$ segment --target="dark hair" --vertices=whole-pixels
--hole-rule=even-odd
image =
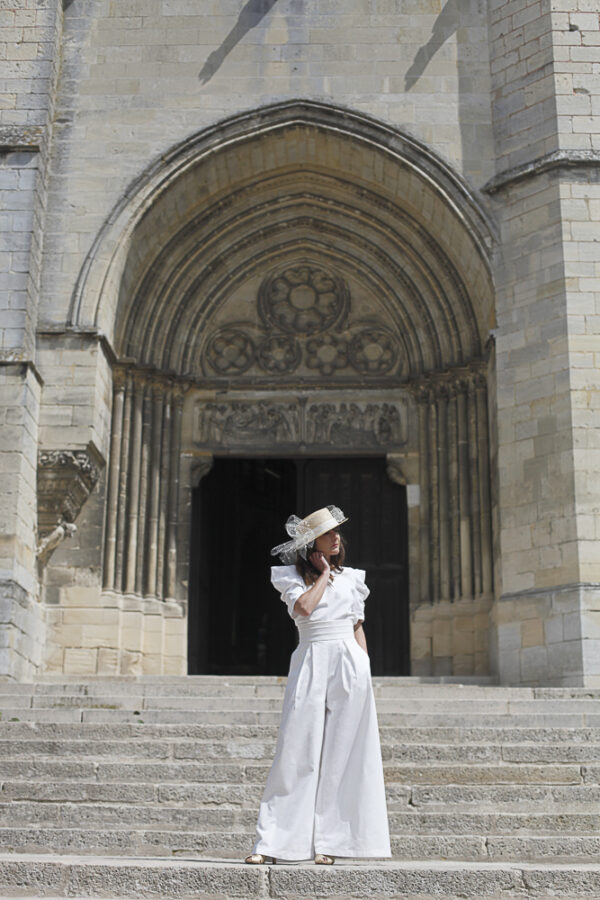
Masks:
[[[297,551],[296,558],[296,570],[302,577],[305,584],[310,585],[314,584],[321,574],[308,558],[305,560]],[[334,529],[338,532],[340,539],[340,549],[338,554],[330,558],[330,567],[332,571],[338,572],[342,572],[345,559],[346,542],[342,534],[340,534],[338,529]],[[307,558],[313,550],[314,541],[307,547]]]

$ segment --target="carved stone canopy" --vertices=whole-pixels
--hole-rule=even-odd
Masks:
[[[65,450],[39,450],[38,455],[37,490],[38,502],[38,533],[41,538],[51,532],[59,522],[73,523],[98,480],[101,471],[106,461],[91,441],[85,449]]]
[[[360,317],[353,315],[349,285],[339,274],[321,265],[304,263],[276,269],[263,279],[254,297],[226,304],[201,350],[200,368],[208,378],[276,377],[280,379],[300,375],[303,379],[330,380],[403,376],[405,369],[405,356],[401,339],[375,299],[361,298]]]

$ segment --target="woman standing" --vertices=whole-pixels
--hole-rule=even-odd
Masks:
[[[299,643],[291,657],[274,760],[269,771],[260,806],[254,847],[246,863],[314,858],[315,863],[332,864],[336,857],[391,857],[391,853],[380,743],[368,652],[363,628],[364,602],[369,593],[364,571],[344,566],[344,544],[338,528],[347,519],[339,508],[330,505],[302,519],[292,515],[285,525],[291,540],[271,550],[287,565],[272,567],[271,581],[278,590],[299,630]]]

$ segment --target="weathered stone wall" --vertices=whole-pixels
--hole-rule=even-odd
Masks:
[[[0,487],[2,499],[0,542],[0,678],[31,679],[41,662],[44,636],[43,619],[41,610],[35,553],[37,425],[41,388],[38,374],[33,366],[22,363],[0,366],[0,396],[2,400],[0,424]]]
[[[600,87],[594,67],[600,35],[597,5],[592,2],[552,2],[492,3],[490,20],[495,130],[499,173],[491,186],[502,236],[497,283],[497,351],[502,597],[495,612],[500,678],[509,683],[599,683],[597,585],[600,581],[598,463],[598,314],[598,191]]]
[[[2,565],[0,575],[2,638],[0,677],[21,678],[32,677],[40,663],[44,636],[43,611],[39,604],[38,572],[35,558],[36,536],[36,465],[41,378],[35,367],[35,332],[37,320],[39,278],[45,216],[47,164],[56,80],[60,61],[59,45],[62,22],[62,4],[56,0],[9,0],[0,7],[0,378],[3,383],[0,402],[1,448]]]
[[[403,3],[361,0],[342,6],[335,0],[325,0],[316,5],[299,0],[260,3],[222,0],[198,4],[184,0],[105,0],[93,3],[73,2],[65,12],[63,63],[57,114],[60,123],[54,147],[54,173],[50,187],[51,206],[41,312],[45,323],[64,324],[75,281],[101,222],[150,163],[184,139],[237,113],[270,103],[303,97],[330,102],[373,115],[420,138],[477,186],[483,184],[494,172],[489,97],[489,66],[484,3],[441,4],[441,0],[407,0]]]
[[[77,322],[78,329],[101,327],[113,340],[115,308],[106,317],[106,303],[96,316],[87,306],[67,308],[79,276],[87,272],[86,256],[105,216],[118,202],[129,203],[135,221],[134,190],[125,195],[126,187],[157,158],[204,127],[215,127],[228,115],[281,100],[311,97],[377,115],[431,142],[437,152],[476,185],[492,174],[485,10],[478,4],[441,13],[441,3],[409,5],[400,13],[381,3],[360,3],[350,12],[322,3],[317,10],[299,2],[272,4],[205,4],[202,10],[185,3],[148,3],[74,4],[66,12],[63,75],[59,96],[61,126],[55,146],[55,177],[51,187],[52,212],[46,241],[48,266],[41,298],[45,347],[62,351],[61,322]],[[190,176],[173,200],[156,204],[131,246],[123,280],[113,284],[111,273],[100,289],[120,299],[119,319],[125,323],[114,344],[152,366],[156,352],[149,332],[167,335],[174,308],[148,316],[151,296],[170,281],[166,273],[180,261],[167,261],[160,278],[145,287],[148,270],[158,264],[152,258],[172,240],[182,260],[189,246],[201,244],[199,225],[174,239],[194,214],[196,191],[223,213],[206,221],[208,238],[227,226],[229,201],[219,199],[231,193],[248,223],[259,198],[269,200],[261,182],[264,172],[297,168],[303,155],[331,179],[342,167],[357,186],[336,189],[329,202],[330,242],[336,256],[350,243],[334,206],[348,195],[347,203],[367,203],[367,193],[359,194],[358,185],[378,177],[392,195],[401,193],[393,167],[370,158],[366,150],[346,148],[333,131],[315,146],[310,126],[304,135],[283,134],[278,141],[262,138],[255,149],[224,150],[218,164]],[[401,201],[421,218],[435,222],[442,243],[449,245],[468,271],[473,295],[489,296],[481,261],[469,260],[468,234],[452,227],[450,207],[424,199],[425,187],[413,176]],[[100,373],[78,391],[77,407],[67,401],[42,414],[45,433],[69,446],[90,437],[83,433],[85,410],[109,409],[96,390],[103,377]],[[103,486],[109,507],[107,548],[131,555],[140,533],[136,521],[110,504],[111,487]],[[56,552],[47,570],[48,599],[59,600],[69,568],[61,563],[77,556],[77,537]],[[130,603],[141,594],[137,575],[127,562],[123,571],[111,568]],[[344,227],[392,256],[397,252],[383,243],[382,233],[367,235],[367,220],[352,222],[345,216]],[[189,329],[167,347],[170,369],[191,343]],[[48,400],[64,396],[57,371],[44,370]],[[276,229],[253,253],[274,253],[281,233]],[[225,245],[206,269],[234,266]],[[240,245],[263,232],[264,213],[259,223],[248,225]],[[312,175],[311,188],[316,197],[328,196],[332,189]],[[457,340],[467,343],[472,325],[461,320]],[[293,175],[280,192],[300,192]],[[452,280],[439,265],[439,277],[453,292]],[[121,672],[128,662],[117,655],[110,658]],[[380,46],[385,31],[385,47],[375,61],[372,47]],[[114,248],[122,248],[130,236],[114,237]],[[127,441],[144,443],[133,426]],[[254,196],[245,183],[252,176],[258,181]],[[295,229],[299,245],[310,231]],[[424,243],[421,258],[429,263],[431,252]],[[107,441],[96,445],[108,459]],[[381,215],[374,196],[371,214]],[[97,565],[89,569],[90,580],[96,580]],[[274,210],[273,220],[283,222],[281,211]],[[192,375],[199,354],[192,352]],[[101,252],[112,252],[111,238]],[[393,12],[394,30],[387,28]],[[309,200],[306,212],[315,216]],[[125,485],[133,487],[125,470]],[[73,571],[74,584],[82,578]]]
[[[0,5],[0,261],[0,362],[3,366],[1,502],[6,513],[2,527],[3,618],[8,636],[0,674],[24,678],[35,671],[44,641],[36,560],[35,470],[38,451],[89,451],[108,463],[114,417],[112,375],[121,340],[149,365],[177,368],[179,359],[197,363],[184,327],[169,348],[145,340],[152,307],[162,325],[170,294],[162,286],[198,241],[195,217],[211,199],[215,211],[205,231],[233,228],[226,204],[237,203],[238,254],[230,260],[224,240],[203,288],[215,305],[220,294],[218,266],[244,265],[244,222],[263,217],[249,228],[257,257],[275,254],[280,229],[306,247],[321,213],[305,201],[301,228],[269,203],[268,187],[259,189],[267,214],[259,212],[251,180],[279,167],[274,197],[300,192],[292,174],[306,160],[321,168],[310,188],[329,210],[327,239],[341,267],[355,249],[362,265],[383,249],[392,259],[411,230],[423,236],[416,257],[429,262],[422,311],[444,298],[431,333],[454,335],[428,365],[441,370],[470,360],[466,347],[484,346],[488,329],[495,329],[497,352],[488,374],[491,549],[483,562],[483,533],[473,529],[481,508],[463,514],[459,477],[454,551],[441,544],[435,587],[412,540],[435,540],[426,523],[427,473],[414,454],[398,465],[410,468],[411,584],[414,664],[423,672],[483,672],[488,664],[484,620],[495,592],[490,621],[489,663],[505,682],[590,683],[600,679],[600,624],[599,351],[600,88],[597,57],[600,38],[597,0],[355,0],[351,2],[292,0],[8,0]],[[183,607],[136,594],[133,569],[116,592],[101,578],[107,545],[105,506],[112,487],[108,465],[77,521],[79,533],[55,550],[44,570],[44,598],[50,614],[47,665],[55,672],[181,671],[186,661]],[[221,154],[214,166],[196,170],[165,203],[158,202],[160,178],[176,180],[176,147],[206,129],[202,153],[223,139],[226,118],[299,98],[333,104],[347,111],[343,128],[367,133],[363,112],[424,142],[438,158],[423,179],[414,158],[403,157],[403,168],[342,138],[315,142],[313,122],[296,134]],[[485,259],[494,242],[493,227],[477,248],[471,239],[487,215],[499,225],[495,249],[496,311],[486,282]],[[469,315],[455,322],[463,291],[480,300],[470,346]],[[157,252],[185,228],[178,252],[160,269]],[[461,259],[459,284],[446,277],[448,259]],[[465,186],[437,202],[448,178]],[[334,173],[349,187],[323,190]],[[430,326],[417,322],[415,347]],[[207,315],[196,337],[201,342],[211,320]],[[455,572],[466,584],[447,590]],[[99,257],[108,262],[86,282]],[[100,293],[113,298],[97,312]],[[123,268],[107,264],[123,253]],[[404,152],[398,133],[389,140]],[[349,228],[348,203],[357,215]],[[411,228],[397,225],[406,212]],[[483,587],[484,561],[491,578]]]

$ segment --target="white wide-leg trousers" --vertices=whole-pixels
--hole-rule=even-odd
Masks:
[[[268,775],[260,806],[255,841],[252,851],[284,860],[312,859],[319,852],[341,857],[390,857],[391,853],[381,751],[369,656],[357,643],[350,620],[327,622],[299,622],[300,642],[292,654],[274,759]]]

